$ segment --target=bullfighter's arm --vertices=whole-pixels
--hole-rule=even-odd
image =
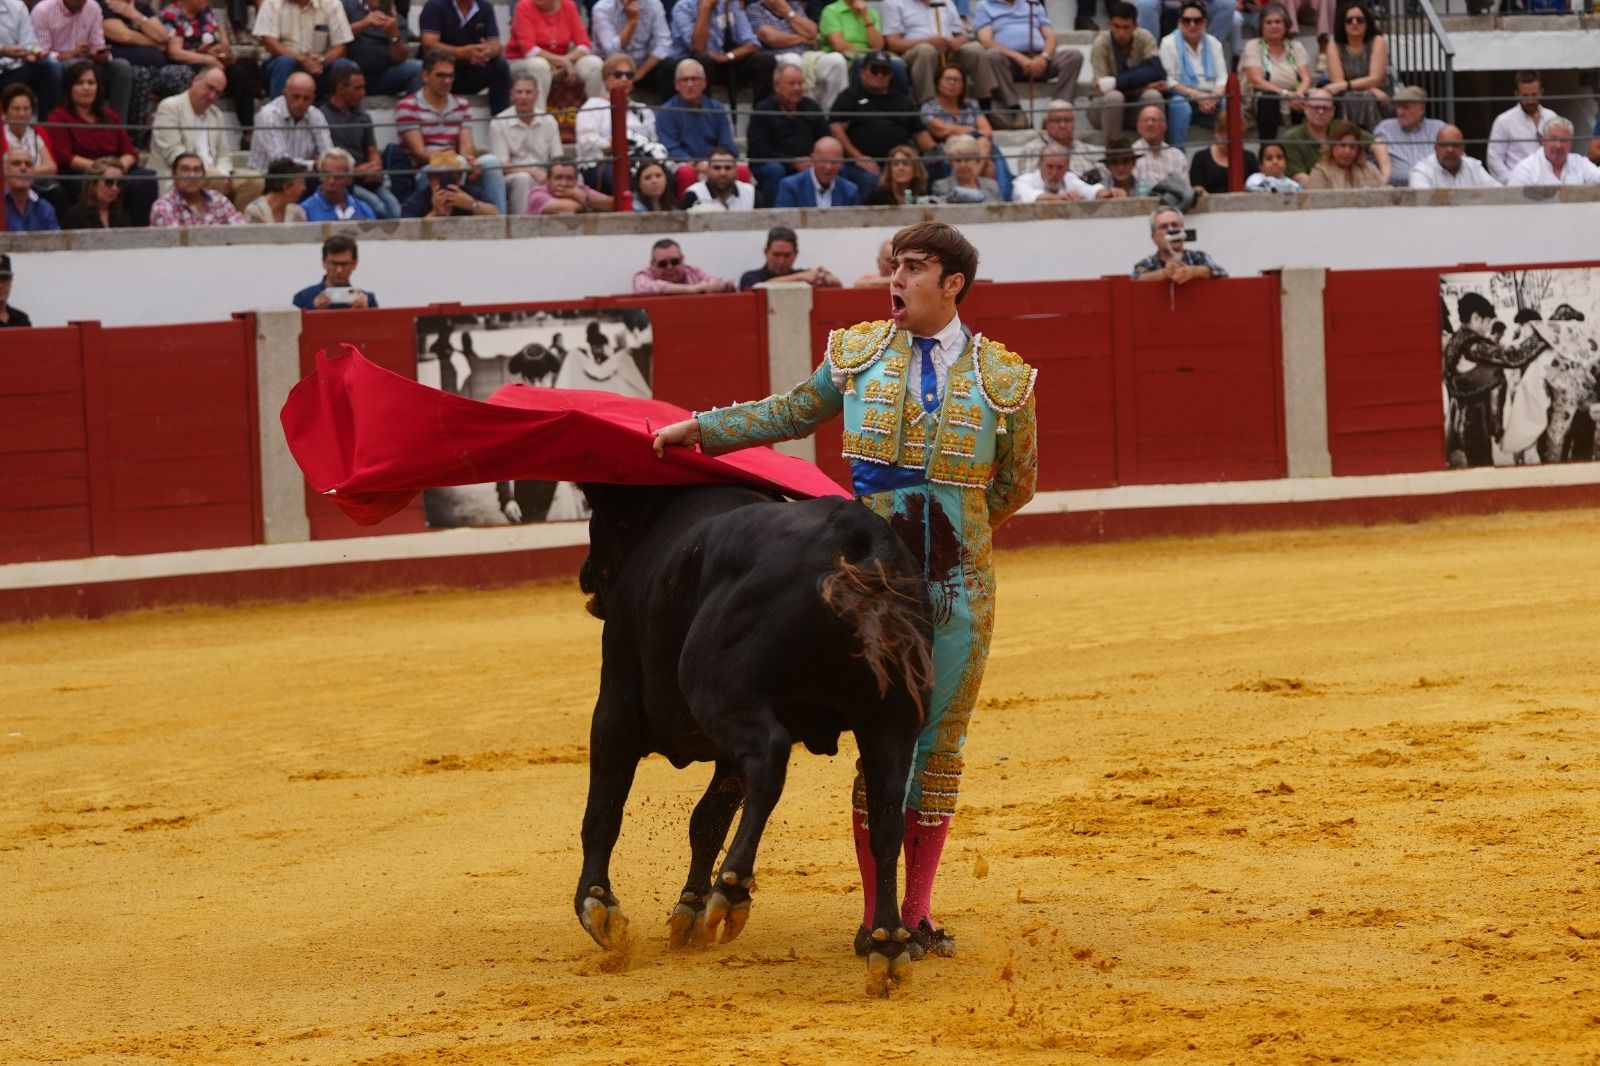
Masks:
[[[997,450],[994,477],[987,492],[987,500],[991,529],[997,528],[1030,500],[1035,492],[1037,480],[1037,439],[1034,397],[1030,395],[1023,408],[1005,417],[1008,423],[1008,433],[996,436]]]
[[[829,364],[825,361],[815,373],[785,394],[696,414],[701,450],[708,454],[718,454],[746,447],[802,438],[842,410],[842,394],[833,381]]]

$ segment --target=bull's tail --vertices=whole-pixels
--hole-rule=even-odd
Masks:
[[[821,600],[854,629],[862,645],[858,655],[866,661],[878,684],[880,696],[886,696],[894,683],[902,683],[914,702],[920,719],[925,716],[925,695],[931,687],[933,676],[930,626],[927,612],[925,583],[917,577],[894,577],[887,572],[882,559],[873,559],[868,567],[855,565],[840,555],[836,569],[821,582]]]

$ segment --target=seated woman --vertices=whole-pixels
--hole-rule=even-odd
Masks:
[[[634,177],[633,211],[642,213],[651,212],[669,212],[681,210],[675,194],[674,186],[664,165],[656,160],[648,160],[640,164]]]
[[[1262,143],[1275,141],[1284,123],[1299,123],[1303,118],[1305,95],[1313,86],[1308,56],[1302,43],[1290,36],[1290,17],[1286,9],[1277,3],[1269,3],[1261,12],[1261,37],[1251,41],[1241,54],[1239,69],[1252,94],[1250,103]]]
[[[1388,43],[1365,0],[1354,0],[1343,8],[1335,26],[1333,39],[1325,49],[1329,81],[1326,88],[1339,104],[1342,117],[1369,131],[1392,112],[1393,78],[1388,69]]]
[[[993,131],[990,123],[975,101],[966,98],[967,84],[965,74],[957,65],[946,65],[940,71],[936,81],[934,96],[921,105],[921,118],[930,135],[941,145],[953,137],[965,135],[975,140],[982,155],[990,157],[993,147]],[[983,173],[985,177],[994,177],[993,161],[985,162]]]
[[[148,226],[151,208],[158,194],[154,171],[135,166],[139,154],[116,111],[103,103],[101,83],[94,62],[82,59],[69,65],[63,73],[62,84],[65,104],[52,110],[45,120],[51,125],[45,134],[51,151],[62,174],[86,174],[96,159],[109,156],[118,160],[127,176],[125,201],[131,224],[136,227]]]
[[[881,169],[878,184],[867,193],[863,203],[870,206],[899,205],[912,203],[929,193],[929,184],[926,170],[916,149],[908,144],[900,144],[890,150],[886,163]]]
[[[1301,186],[1287,175],[1288,158],[1286,149],[1280,143],[1271,142],[1261,145],[1260,170],[1246,179],[1245,191],[1257,192],[1293,193],[1301,190]]]
[[[527,0],[514,6],[505,54],[514,75],[525,74],[533,78],[537,86],[537,111],[546,112],[553,83],[562,87],[564,95],[580,92],[583,99],[604,96],[601,57],[593,54],[593,45],[584,28],[583,18],[573,0]]]
[[[300,202],[306,195],[306,166],[292,159],[278,158],[269,163],[265,178],[265,192],[246,206],[243,213],[248,222],[262,224],[285,223],[302,223],[307,221],[307,215]]]
[[[985,159],[976,140],[960,134],[945,143],[945,155],[951,167],[952,176],[935,181],[932,191],[934,195],[943,197],[947,203],[1004,203],[1005,199],[996,180],[980,175]]]
[[[36,96],[28,85],[15,81],[0,92],[0,111],[4,117],[4,141],[7,148],[20,147],[27,151],[31,159],[34,178],[32,189],[49,202],[59,218],[66,212],[69,192],[53,178],[59,171],[44,134],[33,125],[36,115]]]
[[[64,230],[125,228],[130,224],[121,202],[125,175],[120,161],[111,157],[102,157],[93,161],[84,181],[80,198],[66,213],[61,226]]]
[[[1191,162],[1189,174],[1190,184],[1197,189],[1202,189],[1211,194],[1224,194],[1229,192],[1229,164],[1230,132],[1226,110],[1216,116],[1214,143],[1196,153]],[[1245,181],[1259,170],[1258,161],[1254,153],[1247,149],[1243,151],[1244,175]]]
[[[1360,128],[1346,119],[1333,122],[1329,130],[1329,143],[1323,147],[1321,158],[1309,174],[1305,187],[1309,190],[1335,190],[1383,188],[1386,184],[1378,167],[1365,157]]]
[[[1167,97],[1168,143],[1180,149],[1184,147],[1191,124],[1209,128],[1222,109],[1229,70],[1221,40],[1207,32],[1208,8],[1197,0],[1185,0],[1180,9],[1179,28],[1160,41],[1159,54],[1166,73]]]

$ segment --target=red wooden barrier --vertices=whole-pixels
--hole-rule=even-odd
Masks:
[[[73,326],[27,330],[26,359],[11,354],[0,360],[0,564],[87,556],[93,554],[89,499],[88,448],[84,414],[84,379],[79,330]]]

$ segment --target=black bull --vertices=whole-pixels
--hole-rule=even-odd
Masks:
[[[657,751],[679,768],[705,760],[716,764],[711,781],[689,820],[691,860],[681,899],[668,921],[675,946],[737,937],[748,917],[757,846],[782,790],[792,746],[798,742],[815,754],[835,755],[841,731],[854,733],[866,783],[870,837],[879,883],[869,966],[881,981],[910,976],[895,891],[906,787],[931,680],[931,618],[919,564],[886,522],[858,503],[836,498],[784,503],[754,490],[733,487],[659,488],[583,485],[592,507],[590,552],[579,577],[593,613],[604,619],[602,673],[590,737],[590,784],[582,830],[584,862],[574,904],[582,924],[604,949],[620,939],[622,921],[608,870],[637,763]],[[719,871],[711,870],[741,803],[745,809]]]

